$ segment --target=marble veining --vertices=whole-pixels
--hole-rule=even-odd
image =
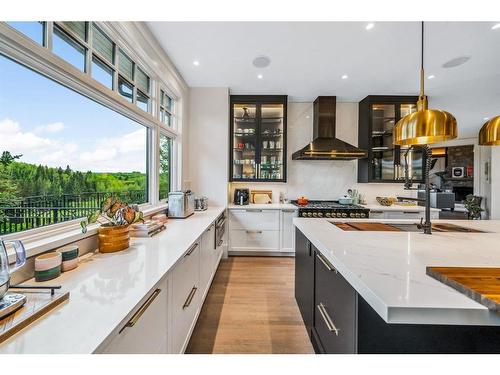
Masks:
[[[426,266],[483,266],[496,267],[500,266],[500,249],[498,245],[500,238],[500,221],[466,221],[438,220],[434,222],[447,222],[482,230],[489,233],[435,233],[430,236],[415,232],[345,232],[330,223],[335,220],[295,218],[294,223],[338,270],[358,292],[387,323],[500,325],[500,315],[490,311],[480,304],[426,275]],[[415,220],[360,220],[393,223],[412,222]]]

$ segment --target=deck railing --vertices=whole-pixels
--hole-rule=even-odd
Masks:
[[[131,190],[133,191],[111,192],[89,192],[77,194],[65,194],[55,195],[33,196],[6,202],[0,202],[0,235],[5,234],[13,233],[80,218],[87,216],[100,207],[102,203],[107,197],[112,196],[124,202],[140,204],[147,202],[147,194],[145,190]]]

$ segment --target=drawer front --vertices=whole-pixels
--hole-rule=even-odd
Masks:
[[[280,231],[258,230],[230,230],[230,243],[232,251],[279,251],[280,247]]]
[[[261,230],[279,230],[279,218],[280,210],[267,210],[245,209],[229,210],[229,218],[230,222],[229,224],[230,230],[238,229]]]
[[[197,245],[188,256],[187,253],[180,262],[175,267],[172,273],[171,284],[172,282],[172,296],[170,308],[172,312],[172,325],[171,329],[172,335],[172,352],[177,354],[184,351],[195,323],[196,316],[200,303],[200,296],[203,291],[200,287],[199,283],[200,251],[200,241],[197,241]]]
[[[168,280],[165,278],[154,291],[149,294],[131,316],[126,324],[121,327],[119,333],[116,334],[102,352],[109,354],[168,354],[168,336],[167,332],[168,322],[167,308],[168,304]]]
[[[383,211],[371,210],[370,210],[369,214],[369,218],[372,219],[384,219],[385,217],[384,213]]]
[[[314,330],[318,337],[325,352],[329,354],[347,354],[356,352],[356,292],[348,283],[321,255],[316,249],[315,252],[315,290],[314,313]]]
[[[425,213],[423,212],[399,211],[401,212],[387,212],[386,214],[386,218],[389,219],[416,219],[420,220],[420,218],[425,216]]]

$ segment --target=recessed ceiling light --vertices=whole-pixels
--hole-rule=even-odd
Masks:
[[[434,79],[435,77],[435,75],[430,75],[427,77],[430,81],[430,79]]]
[[[200,62],[198,60],[194,60],[193,63],[194,66],[199,66],[200,64]]]
[[[349,75],[346,74],[342,75],[341,79],[342,78],[344,80],[348,78],[348,76]]]
[[[443,64],[442,67],[447,68],[451,68],[456,67],[465,63],[469,61],[470,60],[470,56],[459,56],[448,61]]]
[[[255,67],[260,68],[264,68],[269,66],[271,62],[270,58],[266,56],[262,55],[261,56],[257,56],[253,61],[252,63]]]
[[[493,25],[491,29],[493,30],[500,29],[500,23],[496,23],[498,24]]]
[[[263,75],[262,74],[258,74],[257,77],[259,79],[263,79]]]
[[[370,30],[374,28],[375,24],[373,23],[368,23],[365,27],[366,30]]]

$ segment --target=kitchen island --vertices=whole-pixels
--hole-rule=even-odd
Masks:
[[[500,263],[500,221],[434,221],[438,223],[445,222],[480,230],[486,233],[435,233],[429,236],[418,232],[403,232],[345,231],[334,225],[335,220],[296,218],[296,297],[312,341],[319,352],[394,352],[500,352],[500,315],[451,288],[426,275],[426,266],[454,266],[499,267]],[[362,222],[402,223],[402,220],[356,220]],[[330,298],[329,304],[323,301]],[[346,222],[355,220],[336,220]],[[330,342],[330,336],[336,339]]]

